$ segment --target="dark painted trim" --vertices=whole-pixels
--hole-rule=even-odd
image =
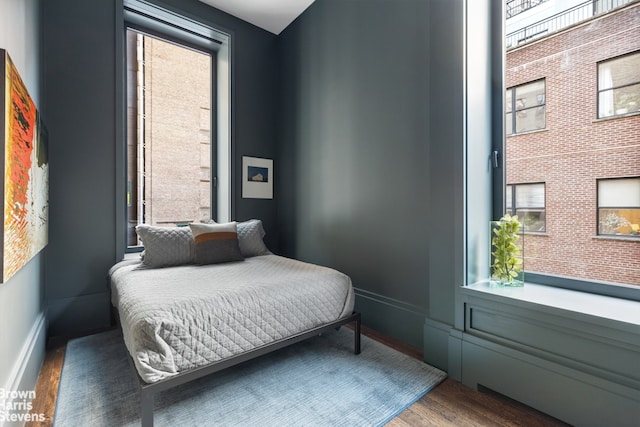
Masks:
[[[115,72],[114,93],[116,98],[114,115],[115,151],[114,168],[116,177],[114,193],[115,215],[115,261],[123,259],[127,245],[127,227],[126,220],[127,216],[126,195],[126,131],[125,127],[126,119],[126,113],[125,102],[116,102],[120,100],[126,100],[125,86],[126,76],[126,68],[124,63],[125,51],[124,13],[122,0],[114,0],[115,14],[115,50],[114,54]]]
[[[388,297],[358,288],[354,288],[356,299],[355,306],[355,310],[361,313],[363,324],[374,329],[415,347],[419,348],[423,348],[424,334],[423,324],[427,316],[426,309]]]

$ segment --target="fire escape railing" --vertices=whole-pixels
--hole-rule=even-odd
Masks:
[[[558,31],[586,20],[608,12],[631,3],[639,2],[640,0],[590,0],[566,10],[510,33],[506,35],[506,46],[508,50],[542,37],[546,36]],[[509,18],[508,12],[507,8],[507,18]]]
[[[519,14],[536,6],[549,0],[506,0],[506,15],[507,19]]]

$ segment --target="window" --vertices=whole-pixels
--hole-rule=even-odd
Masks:
[[[640,157],[638,120],[640,116],[640,38],[630,38],[628,21],[640,11],[640,2],[620,9],[618,3],[599,2],[600,14],[585,16],[582,21],[589,25],[577,25],[574,9],[556,10],[551,17],[542,6],[527,12],[532,21],[510,20],[514,30],[553,21],[558,31],[506,50],[504,74],[507,106],[496,107],[496,114],[506,113],[506,134],[516,134],[545,126],[545,132],[535,132],[519,137],[494,138],[494,153],[503,154],[504,168],[494,168],[493,218],[497,220],[505,211],[517,214],[527,234],[523,244],[525,278],[529,281],[640,301]],[[538,122],[530,120],[532,114],[522,115],[546,107],[547,94],[549,102],[546,117]],[[594,120],[596,110],[599,117],[611,117],[638,112],[632,116],[614,120]]]
[[[598,235],[613,235],[640,238],[640,177],[634,178],[602,179],[597,181],[598,195]]]
[[[640,112],[640,53],[636,52],[625,56],[602,62],[598,64],[598,118],[603,118],[635,112]]]
[[[544,232],[546,228],[545,197],[545,183],[536,183],[534,184],[511,184],[506,186],[506,212],[512,215],[517,215],[523,226],[524,232]]]
[[[545,129],[546,123],[545,117],[546,111],[545,79],[510,88],[506,92],[506,97],[505,101],[506,109],[506,135]]]
[[[128,106],[127,176],[128,246],[138,246],[135,225],[174,226],[211,218],[212,191],[211,184],[212,143],[211,139],[212,119],[211,112],[213,63],[216,57],[211,53],[200,51],[139,32],[133,29],[127,29]]]
[[[124,237],[126,250],[139,250],[141,242],[137,238],[134,227],[141,223],[169,227],[212,218],[221,221],[229,221],[231,208],[230,137],[230,36],[170,10],[139,0],[124,0],[123,56],[122,67],[127,72],[123,90],[124,96],[126,142],[122,158],[126,159],[123,169],[124,181],[121,188],[125,215]]]

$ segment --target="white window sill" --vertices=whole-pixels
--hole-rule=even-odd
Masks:
[[[490,285],[488,281],[482,281],[461,288],[463,293],[473,295],[480,292],[488,296],[504,297],[525,303],[533,304],[611,320],[626,323],[631,325],[640,326],[640,302],[611,297],[532,283],[525,283],[524,287],[501,287]]]
[[[139,260],[140,258],[141,252],[129,252],[124,254],[123,260]]]

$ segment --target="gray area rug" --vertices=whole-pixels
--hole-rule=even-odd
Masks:
[[[158,426],[374,426],[384,424],[416,401],[447,377],[444,372],[363,336],[361,355],[353,355],[353,330],[343,328],[335,332],[319,336],[187,384],[156,394],[154,423]],[[138,386],[120,332],[115,330],[73,340],[68,343],[62,372],[54,422],[55,427],[75,426],[134,426],[140,424]]]

